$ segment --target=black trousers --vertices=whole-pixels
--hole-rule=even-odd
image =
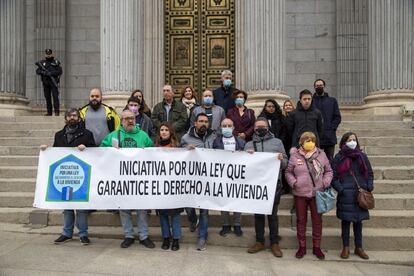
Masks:
[[[278,244],[280,240],[278,225],[278,218],[277,214],[278,210],[278,206],[280,201],[280,194],[277,194],[274,201],[273,206],[272,213],[271,215],[267,215],[268,221],[269,230],[270,234],[269,233],[270,243],[273,244]],[[265,240],[264,236],[265,230],[265,215],[261,214],[255,214],[255,223],[256,241],[264,244]]]
[[[47,112],[51,116],[53,111],[52,106],[52,97],[53,99],[53,107],[55,111],[56,114],[60,112],[59,92],[57,87],[56,87],[52,84],[45,84],[44,82],[43,86],[44,90],[44,95],[46,100]]]
[[[329,161],[332,161],[334,156],[335,146],[336,145],[321,145],[320,148],[323,149]]]

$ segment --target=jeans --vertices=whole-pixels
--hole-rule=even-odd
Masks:
[[[73,234],[74,227],[75,221],[76,221],[76,227],[78,228],[79,232],[79,237],[87,237],[88,235],[88,210],[76,210],[76,220],[75,219],[75,210],[64,210],[63,215],[64,213],[64,222],[62,235],[66,236],[67,237],[72,238]]]
[[[181,237],[181,216],[179,213],[171,216],[171,224],[170,221],[170,216],[166,214],[160,214],[160,221],[162,237],[165,238],[170,238],[171,234],[170,227],[172,228],[172,235],[173,239],[180,239]]]
[[[320,248],[321,239],[322,235],[322,215],[317,213],[316,201],[315,197],[310,198],[295,196],[294,198],[295,202],[297,221],[297,237],[300,247],[306,247],[306,233],[307,219],[307,215],[308,205],[311,213],[312,225],[312,232],[313,248]]]
[[[137,214],[138,234],[140,242],[148,238],[149,233],[148,224],[148,217],[147,210],[136,210]],[[120,217],[124,233],[125,238],[134,238],[134,232],[132,218],[132,211],[134,210],[120,210]]]
[[[280,238],[278,230],[278,218],[277,214],[278,210],[278,206],[280,201],[280,193],[278,196],[277,194],[273,204],[272,214],[271,215],[267,215],[268,221],[270,243],[273,244],[278,244],[281,238]],[[264,244],[265,240],[264,236],[265,230],[265,215],[261,214],[256,214],[254,215],[255,219],[255,223],[256,241]]]
[[[358,248],[362,248],[362,222],[353,222],[353,227],[354,237],[355,247]],[[349,247],[350,230],[350,226],[351,222],[342,220],[341,222],[342,234],[341,234],[344,248],[345,247]]]
[[[223,226],[228,226],[232,225],[230,222],[230,212],[224,211],[222,211],[221,214],[222,219],[223,223]],[[233,212],[233,225],[236,226],[240,226],[241,224],[241,213],[239,212]]]
[[[208,234],[208,209],[198,209],[200,210],[199,225],[199,236],[198,234],[199,239],[202,239],[207,240]]]
[[[185,208],[188,218],[189,222],[192,223],[197,223],[197,216],[195,210],[195,208]]]

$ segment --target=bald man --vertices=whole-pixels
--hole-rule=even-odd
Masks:
[[[92,132],[95,138],[95,142],[97,145],[101,144],[103,138],[111,132],[117,129],[120,124],[120,120],[115,110],[111,107],[102,103],[102,91],[98,88],[93,88],[90,92],[89,103],[80,109],[80,115],[85,125],[85,128]]]

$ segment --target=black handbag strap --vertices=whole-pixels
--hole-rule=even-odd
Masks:
[[[118,130],[118,147],[121,148],[121,143],[120,134],[120,130]]]
[[[305,163],[307,167],[310,177],[312,181],[313,187],[316,187],[312,174],[310,170],[309,165],[306,159],[305,158]]]

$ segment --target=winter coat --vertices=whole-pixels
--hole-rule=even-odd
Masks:
[[[285,176],[288,183],[292,188],[293,194],[296,196],[311,198],[316,196],[316,191],[322,191],[326,188],[329,187],[333,176],[333,172],[328,159],[325,153],[321,149],[317,148],[315,153],[317,157],[315,158],[322,164],[324,171],[317,180],[314,174],[312,177],[314,181],[312,181],[306,161],[305,157],[301,154],[300,154],[298,149],[292,148],[291,154],[287,168],[285,172]]]
[[[63,72],[60,61],[54,58],[49,58],[51,59],[45,59],[40,61],[40,62],[46,70],[43,69],[38,67],[36,70],[36,74],[41,76],[41,80],[44,85],[50,86],[54,86],[53,81],[50,79],[53,78],[59,85],[59,79]]]
[[[337,208],[336,212],[339,219],[347,221],[358,222],[369,219],[369,214],[368,210],[360,208],[357,202],[358,188],[352,176],[349,172],[343,174],[341,179],[338,175],[336,169],[337,165],[343,162],[342,156],[339,152],[333,159],[332,164],[334,175],[332,183],[333,188],[338,192],[337,201]],[[374,188],[373,179],[374,179],[372,167],[365,153],[362,153],[366,165],[368,170],[368,178],[367,180],[361,175],[358,162],[357,160],[352,160],[351,168],[361,188],[365,189],[372,192]]]
[[[275,138],[281,139],[283,143],[286,139],[287,133],[287,129],[285,117],[282,115],[278,116],[277,114],[273,113],[273,118],[269,118],[266,114],[266,113],[262,111],[258,117],[259,118],[261,117],[271,121],[269,129],[273,134],[274,134]],[[285,147],[285,151],[289,151],[291,149]]]
[[[72,139],[68,142],[66,138],[65,132],[65,128],[66,126],[61,130],[56,133],[54,139],[53,147],[76,147],[82,144],[86,146],[87,147],[94,147],[96,146],[92,132],[84,128],[83,124],[79,123],[78,129],[77,129],[73,135]]]
[[[212,148],[215,149],[220,149],[224,150],[223,135],[219,133],[213,142]],[[236,151],[243,151],[245,147],[245,143],[246,144],[244,140],[236,136],[234,136],[236,144],[235,147]]]
[[[297,109],[291,112],[287,118],[287,124],[288,130],[292,135],[292,147],[297,147],[299,144],[299,139],[302,134],[307,131],[311,131],[316,135],[317,139],[317,145],[319,145],[320,137],[322,137],[323,131],[323,118],[321,112],[312,105],[309,109],[305,110],[302,106],[300,102],[297,103]]]
[[[256,119],[254,112],[255,111],[246,107],[245,108],[244,113],[241,117],[238,108],[235,106],[229,110],[227,114],[227,118],[231,119],[233,121],[234,125],[233,135],[238,137],[239,133],[245,133],[246,137],[245,140],[246,142],[251,141],[254,130],[254,126]]]
[[[213,91],[214,100],[214,104],[221,106],[224,110],[226,115],[228,111],[229,110],[235,106],[233,95],[234,91],[235,92],[240,90],[231,86],[228,88],[221,86]]]
[[[222,120],[226,118],[226,116],[223,108],[219,106],[215,105],[211,106],[212,112],[212,122],[210,126],[209,126],[212,130],[217,131],[220,127]],[[204,107],[206,106],[198,106],[191,111],[190,126],[194,126],[195,120],[197,115],[201,113],[205,113],[206,108]]]
[[[165,108],[165,100],[155,105],[153,109],[151,118],[156,129],[159,130],[161,123],[165,122],[169,122],[172,126],[176,133],[178,139],[179,141],[184,134],[188,119],[186,107],[178,100],[173,100],[168,120],[167,119],[167,112]]]
[[[282,182],[281,171],[286,168],[288,162],[287,157],[282,141],[274,136],[271,132],[268,132],[265,137],[260,137],[254,133],[251,141],[247,142],[245,146],[245,151],[252,150],[256,152],[282,153],[283,157],[280,161],[280,165],[277,188],[275,196],[276,199],[280,200],[280,196],[282,188]]]
[[[137,116],[136,117],[136,122],[139,126],[139,128],[147,133],[150,138],[154,138],[155,137],[155,133],[154,126],[151,119],[144,113],[142,113]]]
[[[130,132],[125,131],[122,125],[118,129],[110,133],[105,137],[101,143],[101,147],[113,147],[113,141],[118,141],[119,147],[124,148],[137,148],[152,147],[153,143],[152,141],[146,132],[136,127]]]
[[[215,140],[216,136],[215,132],[210,129],[209,128],[203,138],[199,137],[195,134],[195,127],[191,127],[187,133],[182,137],[181,142],[181,147],[184,147],[188,145],[192,145],[197,148],[212,148],[214,140]]]
[[[337,144],[336,130],[341,122],[341,116],[337,100],[335,98],[331,97],[326,93],[321,96],[314,94],[313,97],[313,105],[322,113],[323,119],[323,133],[320,139],[320,145],[324,145],[328,146]]]
[[[111,132],[117,129],[120,125],[120,119],[115,110],[111,107],[107,105],[102,103],[103,108],[104,107],[107,124],[109,131]],[[90,105],[88,104],[79,109],[81,120],[82,118],[83,123],[85,123],[85,121],[87,114]]]

